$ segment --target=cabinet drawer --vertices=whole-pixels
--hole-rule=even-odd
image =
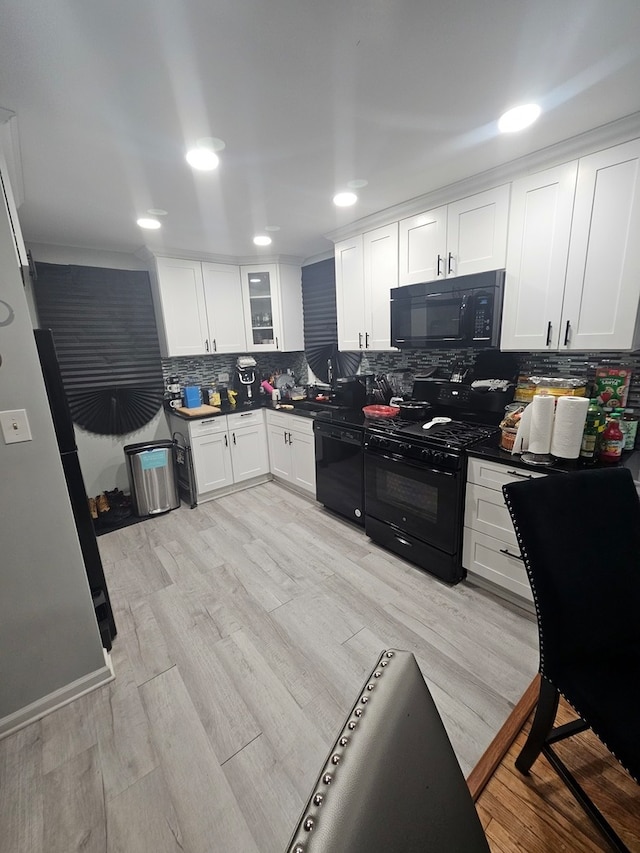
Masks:
[[[469,483],[466,488],[465,503],[465,525],[485,534],[496,537],[504,542],[517,547],[517,541],[509,512],[506,506],[501,492],[481,486]]]
[[[313,420],[309,418],[293,415],[289,424],[290,429],[297,433],[312,436],[313,434]]]
[[[521,559],[516,559],[520,552],[518,548],[513,548],[497,539],[465,526],[463,537],[463,565],[470,573],[480,576],[505,589],[529,601],[534,601],[524,565]]]
[[[263,409],[250,409],[246,411],[240,411],[227,415],[228,428],[231,430],[236,429],[249,424],[256,424],[263,423],[264,421]]]
[[[212,435],[227,431],[227,417],[223,415],[210,418],[188,422],[189,433],[191,439],[201,436],[208,435]]]
[[[472,457],[468,461],[467,481],[490,489],[501,490],[502,486],[507,483],[547,476],[546,474],[534,471],[520,467],[516,464],[509,463],[505,464]]]
[[[267,425],[276,426],[285,429],[290,429],[295,416],[289,414],[284,412],[276,411],[267,409],[265,411],[266,421]]]

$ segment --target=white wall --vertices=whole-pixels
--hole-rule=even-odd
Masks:
[[[75,430],[81,468],[88,496],[96,496],[104,491],[116,488],[129,491],[123,448],[129,444],[169,438],[168,420],[161,409],[152,420],[140,430],[123,436],[101,436],[86,431],[76,425]],[[146,269],[146,264],[134,255],[122,253],[43,244],[28,244],[37,268],[37,262],[59,264],[135,270]]]
[[[0,327],[0,410],[27,409],[33,441],[7,445],[0,436],[0,695],[0,733],[6,720],[55,691],[63,691],[72,683],[106,672],[104,657],[42,377],[23,285],[17,267],[6,208],[0,203],[0,298],[15,312],[13,321]],[[0,322],[7,317],[6,309]]]
[[[124,452],[124,446],[135,443],[170,438],[169,428],[165,412],[161,410],[153,419],[139,431],[122,436],[99,436],[74,426],[79,454],[79,458],[88,496],[97,496],[103,491],[118,488],[128,493],[129,489]]]

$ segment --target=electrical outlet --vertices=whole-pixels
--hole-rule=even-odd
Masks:
[[[12,410],[0,412],[0,423],[5,443],[7,444],[23,442],[32,440],[31,432],[27,416],[26,410]]]
[[[228,383],[229,381],[229,373],[224,372],[218,374],[218,382],[223,383]]]

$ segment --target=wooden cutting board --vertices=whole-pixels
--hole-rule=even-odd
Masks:
[[[201,417],[220,413],[221,409],[216,407],[205,404],[195,408],[177,407],[176,411],[189,417]]]

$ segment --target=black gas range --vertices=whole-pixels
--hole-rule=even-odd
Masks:
[[[449,418],[440,411],[424,423],[395,419],[370,421],[365,425],[364,436],[365,503],[365,531],[373,540],[448,583],[456,583],[466,575],[461,562],[466,460],[465,450],[497,433],[497,426]]]
[[[493,426],[435,417],[430,420],[418,423],[397,418],[370,420],[365,427],[365,447],[383,451],[404,458],[421,462],[448,470],[456,470],[460,467],[463,450],[497,433],[497,428]]]

